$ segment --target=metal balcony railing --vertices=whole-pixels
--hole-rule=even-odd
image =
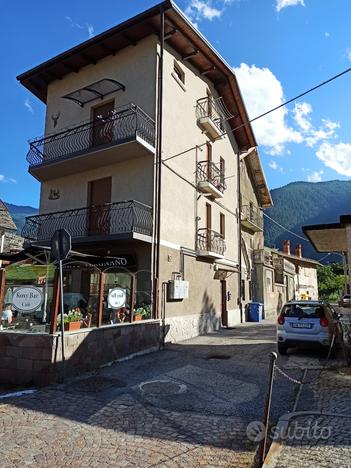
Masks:
[[[141,109],[132,103],[127,105],[113,110],[110,116],[82,123],[77,126],[71,127],[60,132],[29,141],[30,147],[26,158],[29,163],[30,167],[34,167],[47,164],[93,151],[97,149],[116,145],[134,140],[139,137],[152,146],[154,146],[155,140],[155,122]]]
[[[27,217],[22,232],[22,236],[27,239],[33,241],[49,241],[57,229],[64,228],[70,233],[73,239],[78,238],[86,238],[90,236],[107,236],[125,233],[138,233],[148,235],[152,235],[152,208],[137,201],[133,200],[75,209]]]
[[[220,133],[225,133],[224,122],[225,119],[218,103],[209,96],[197,100],[196,109],[196,118],[198,119],[206,117],[210,118],[214,125],[216,126]]]
[[[246,205],[242,206],[242,220],[250,223],[255,226],[261,230],[263,230],[263,219],[261,215],[259,210],[254,207],[250,205]]]
[[[201,161],[197,163],[197,172],[196,170],[197,183],[202,182],[209,182],[217,189],[222,193],[226,190],[225,176],[224,171],[222,171],[216,164],[211,161]]]
[[[198,251],[208,252],[212,252],[223,256],[226,249],[225,241],[222,235],[212,230],[205,228],[201,228],[203,229],[198,229],[197,236],[197,245],[196,247]]]

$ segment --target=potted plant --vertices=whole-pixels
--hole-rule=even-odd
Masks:
[[[134,310],[133,319],[134,321],[138,321],[145,320],[151,318],[151,310],[150,305],[146,305],[139,307]]]
[[[81,325],[81,321],[82,317],[81,313],[75,310],[73,310],[68,312],[68,314],[64,314],[64,327],[65,331],[74,331],[80,329]],[[59,322],[59,316],[58,318],[58,324]]]

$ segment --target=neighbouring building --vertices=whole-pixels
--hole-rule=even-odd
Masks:
[[[23,238],[17,235],[17,227],[12,218],[5,203],[0,200],[0,253],[5,252],[15,252],[21,250],[23,245]]]
[[[351,288],[351,278],[350,274],[351,270],[351,215],[341,215],[338,223],[334,223],[314,225],[301,227],[304,233],[311,243],[317,252],[324,253],[333,253],[338,252],[344,255],[346,260],[345,271],[345,292],[350,294]]]
[[[318,284],[317,271],[320,264],[318,261],[312,259],[306,258],[302,256],[302,244],[300,243],[296,245],[294,255],[290,250],[290,241],[286,240],[283,244],[283,251],[281,255],[295,266],[296,275],[295,280],[295,299],[308,299],[317,300],[319,297]]]
[[[278,313],[285,302],[295,299],[311,299],[316,300],[319,296],[318,289],[317,270],[320,262],[302,256],[302,245],[297,243],[294,254],[291,253],[290,246],[290,240],[284,241],[282,251],[265,247],[254,252],[255,274],[256,280],[254,284],[254,300],[263,303],[266,317],[274,316]]]
[[[243,321],[245,304],[252,298],[253,267],[252,251],[263,246],[262,209],[271,206],[272,202],[259,159],[256,144],[234,72],[172,2],[168,0],[20,75],[18,80],[46,105],[45,135],[30,141],[28,156],[29,171],[41,184],[39,215],[27,218],[23,232],[28,248],[20,256],[14,257],[4,276],[5,293],[15,301],[22,328],[12,321],[5,346],[13,353],[12,347],[21,345],[21,340],[13,338],[13,331],[32,332],[23,342],[21,365],[26,368],[24,374],[19,367],[14,378],[49,381],[57,377],[62,356],[58,341],[59,320],[58,275],[46,248],[57,228],[64,228],[71,234],[74,253],[63,265],[64,308],[68,319],[75,323],[65,335],[67,373],[81,372],[129,354],[156,348],[161,340],[176,341]],[[32,288],[34,299],[21,306],[21,295],[30,294],[26,287]],[[16,261],[28,265],[27,277],[19,273]],[[1,360],[7,351],[0,348],[0,379],[5,363]],[[40,356],[28,349],[41,349]]]
[[[296,270],[295,265],[290,261],[282,256],[280,252],[275,249],[264,247],[263,249],[255,250],[254,253],[255,277],[253,297],[255,301],[262,303],[264,306],[264,314],[265,318],[273,317],[277,315],[284,303],[295,298]]]

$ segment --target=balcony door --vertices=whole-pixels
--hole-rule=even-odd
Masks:
[[[211,205],[208,203],[206,203],[206,236],[207,250],[210,251],[212,246],[211,238],[212,220],[212,214]]]
[[[112,142],[113,136],[113,125],[114,121],[110,119],[113,115],[114,105],[114,101],[112,101],[93,108],[92,113],[92,119],[94,123],[92,130],[92,146],[98,146],[107,144]]]
[[[110,177],[109,177],[88,182],[88,205],[89,209],[88,224],[88,229],[89,235],[106,235],[110,233],[111,214],[110,210],[111,196],[112,178]]]

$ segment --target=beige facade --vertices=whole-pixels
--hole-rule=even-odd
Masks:
[[[85,213],[80,234],[73,238],[74,248],[102,255],[136,255],[138,268],[149,273],[149,280],[156,285],[156,290],[150,291],[158,318],[165,321],[167,333],[166,340],[176,341],[244,320],[241,309],[252,297],[253,267],[252,252],[263,247],[262,207],[271,203],[257,151],[253,154],[251,150],[256,145],[249,125],[234,134],[232,127],[247,119],[234,74],[172,4],[165,2],[164,8],[170,10],[177,20],[194,35],[199,48],[207,48],[209,52],[198,55],[203,62],[209,53],[217,66],[208,69],[198,61],[188,59],[198,53],[186,54],[181,45],[166,40],[163,46],[154,30],[145,35],[145,26],[159,17],[158,9],[139,30],[136,22],[132,22],[128,34],[122,33],[122,42],[140,33],[140,39],[130,40],[134,44],[118,45],[118,52],[104,53],[103,57],[52,80],[44,91],[34,88],[31,76],[23,78],[24,84],[45,100],[47,106],[45,132],[41,161],[32,163],[31,172],[41,183],[41,193],[39,222],[49,223],[51,214],[69,231],[76,210]],[[81,105],[63,96],[105,79],[114,79],[124,88]],[[99,208],[92,203],[92,182],[111,177],[111,186],[106,192],[109,199]],[[167,293],[167,285],[173,278],[180,278],[188,283],[189,295],[181,300],[171,300]],[[113,219],[113,206],[126,201],[145,205],[140,215],[137,204],[127,212],[120,209],[117,220]],[[98,106],[109,104],[114,108],[113,127],[99,116]],[[95,39],[87,43],[83,52],[71,52],[78,61],[93,56],[89,46],[95,47]],[[111,32],[104,38],[96,38],[101,47],[93,53],[102,55],[102,49],[111,50]],[[131,102],[140,108],[140,115],[132,110],[128,121],[122,111]],[[208,106],[205,124],[198,116],[201,99]],[[121,130],[122,123],[127,126],[128,138],[113,140]],[[226,84],[214,76],[220,69],[229,76]],[[110,232],[120,219],[124,222],[123,231]],[[92,146],[96,131],[105,144]],[[35,233],[40,237],[51,230],[45,225]],[[66,62],[66,68],[73,67],[62,58],[53,59],[57,66]],[[94,242],[89,238],[92,219],[95,224]],[[251,154],[239,161],[240,154],[250,149]],[[153,125],[153,139],[144,137]],[[204,168],[202,174],[204,186],[199,184],[200,167]],[[248,216],[246,206],[255,214],[255,220]],[[152,209],[152,224],[146,217]],[[159,238],[158,233],[158,208],[160,212]],[[156,202],[160,186],[160,205]],[[131,124],[136,126],[135,133],[130,131]],[[116,29],[116,45],[120,38]],[[219,174],[215,184],[213,173]],[[157,177],[159,170],[161,175],[160,185]],[[96,114],[100,120],[92,122]],[[218,132],[218,139],[210,132]],[[171,37],[175,30],[167,33]]]

